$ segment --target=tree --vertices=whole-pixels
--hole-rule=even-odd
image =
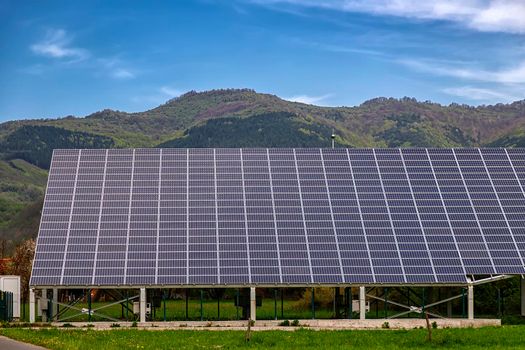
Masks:
[[[33,258],[34,258],[36,243],[34,239],[30,239],[20,243],[16,248],[12,258],[12,263],[9,269],[9,273],[13,275],[17,275],[21,277],[21,297],[23,301],[27,300],[29,289],[29,281],[31,273],[32,265]]]

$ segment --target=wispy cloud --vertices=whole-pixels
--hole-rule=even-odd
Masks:
[[[30,49],[36,54],[48,57],[60,59],[71,59],[76,61],[83,60],[89,57],[89,51],[85,49],[71,46],[71,38],[64,29],[49,29],[46,33],[44,39],[30,46]]]
[[[117,79],[130,79],[135,78],[135,74],[130,71],[126,69],[120,68],[118,68],[111,72],[112,77],[113,77]]]
[[[309,40],[298,38],[289,38],[291,43],[314,49],[331,52],[349,54],[354,54],[376,56],[386,56],[383,52],[377,50],[373,50],[357,46],[358,45],[351,45],[335,44],[325,43]]]
[[[469,85],[454,87],[449,87],[441,90],[447,94],[464,98],[468,100],[487,103],[508,102],[519,100],[525,98],[525,61],[513,66],[495,69],[480,68],[477,63],[469,62],[452,62],[418,59],[403,59],[396,62],[413,70],[438,76],[450,77],[464,82],[468,82]],[[489,84],[490,88],[485,87]]]
[[[304,7],[310,7],[323,8],[347,12],[357,12],[417,19],[424,20],[438,20],[454,22],[475,30],[492,32],[525,33],[525,0],[438,0],[429,1],[413,0],[325,0],[321,1],[315,0],[249,0],[249,2],[268,6],[283,3]]]
[[[59,68],[65,65],[69,68],[90,69],[97,71],[97,74],[101,74],[114,79],[124,80],[136,78],[137,73],[134,69],[129,68],[127,64],[117,57],[106,58],[98,57],[86,49],[74,46],[72,42],[73,40],[73,35],[64,29],[48,29],[45,34],[42,40],[29,46],[31,51],[37,55],[55,59],[53,64],[45,64],[41,63],[35,64],[23,70],[25,72],[29,74],[42,74],[51,68]]]
[[[301,95],[297,95],[289,97],[283,97],[284,100],[287,100],[293,102],[297,102],[307,104],[323,105],[323,102],[327,99],[333,96],[332,94],[326,94],[318,96]]]
[[[465,65],[467,64],[457,65],[437,63],[421,59],[401,59],[396,62],[418,71],[444,76],[459,78],[466,80],[495,83],[508,84],[525,84],[525,61],[522,62],[514,66],[496,70],[491,70],[480,68],[472,68],[475,64]]]
[[[166,85],[160,87],[156,89],[158,91],[154,94],[147,94],[139,96],[135,96],[131,98],[132,102],[143,105],[146,104],[146,109],[154,105],[159,105],[165,103],[169,100],[176,97],[180,96],[184,91],[178,89],[171,86]]]
[[[108,74],[111,78],[123,80],[129,79],[133,79],[137,76],[136,72],[128,68],[126,68],[126,64],[120,59],[116,57],[109,58],[98,58],[96,61],[99,66],[102,67],[106,74]]]
[[[502,102],[510,102],[515,101],[520,99],[516,94],[503,92],[499,90],[490,89],[471,86],[462,86],[460,87],[452,87],[443,89],[444,93],[454,96],[456,96],[470,100],[477,101],[481,101],[489,103]]]
[[[161,93],[167,97],[172,98],[180,96],[182,93],[182,91],[178,89],[168,86],[162,86],[159,90]]]

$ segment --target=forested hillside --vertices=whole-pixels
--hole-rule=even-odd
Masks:
[[[512,103],[476,107],[454,104],[447,106],[411,99],[375,98],[355,107],[321,107],[282,100],[276,96],[245,89],[228,89],[203,92],[189,92],[154,109],[138,113],[105,110],[83,117],[69,117],[54,119],[38,119],[7,122],[0,125],[0,238],[12,241],[36,234],[40,207],[52,150],[58,148],[168,147],[329,147],[332,130],[336,135],[336,145],[348,147],[454,147],[469,146],[508,147],[525,146],[525,100]]]

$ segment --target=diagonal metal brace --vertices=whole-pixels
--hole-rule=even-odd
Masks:
[[[373,295],[367,294],[367,297],[385,302],[394,305],[407,309],[409,311],[405,311],[392,316],[386,317],[389,319],[393,319],[412,312],[421,313],[423,312],[423,307],[419,306],[417,307],[413,306],[409,306],[401,303],[396,302],[379,297]],[[429,312],[425,309],[447,302],[462,297],[462,295],[458,295],[440,301],[429,304],[424,306],[425,312],[434,317],[439,318],[446,318],[438,314]]]
[[[91,309],[91,315],[111,320],[111,321],[120,322],[120,320],[111,317],[100,313],[95,313],[98,311],[111,306],[122,303],[125,300],[131,300],[139,298],[139,294],[131,297],[121,300],[105,305],[101,306],[97,308]],[[80,314],[84,314],[86,310],[83,307],[82,309],[71,305],[58,302],[56,302],[56,304],[64,306],[64,307],[78,311]],[[74,314],[74,315],[69,316],[62,319],[61,321],[64,321],[75,317],[79,315],[78,314]]]

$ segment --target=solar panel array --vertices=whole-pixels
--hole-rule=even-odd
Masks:
[[[53,156],[30,284],[34,286],[133,285],[244,285],[373,283],[465,283],[467,275],[524,274],[525,238],[525,149],[319,149],[152,149],[56,150]]]

